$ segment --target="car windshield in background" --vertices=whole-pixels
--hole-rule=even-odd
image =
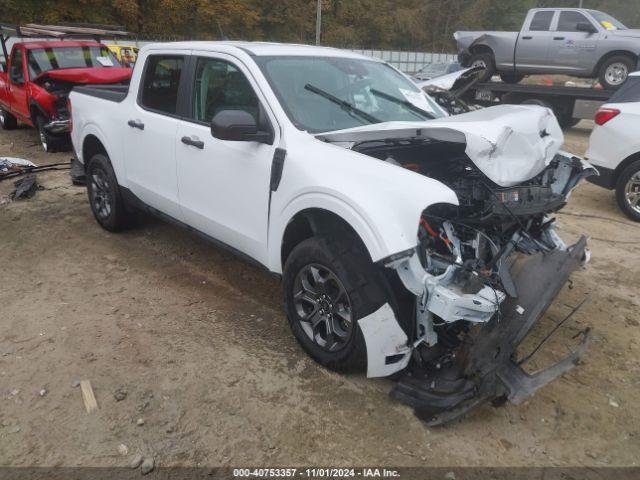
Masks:
[[[438,106],[408,79],[386,64],[374,61],[349,58],[317,57],[256,57],[256,60],[290,119],[300,129],[315,133],[351,128],[373,123],[393,121],[424,121],[444,115]]]
[[[625,30],[628,28],[619,21],[613,17],[600,11],[590,10],[591,14],[598,23],[607,30]]]
[[[28,50],[27,56],[30,75],[33,78],[47,71],[51,70],[77,68],[93,68],[121,66],[118,61],[112,53],[107,47],[93,46],[74,46],[72,47],[40,48]]]

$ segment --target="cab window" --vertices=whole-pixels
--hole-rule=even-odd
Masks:
[[[199,122],[209,123],[217,113],[223,110],[240,110],[248,112],[258,122],[259,101],[250,83],[243,73],[232,64],[224,60],[208,58],[197,58],[192,111],[193,119]]]
[[[577,24],[582,23],[592,24],[582,13],[574,11],[562,11],[560,14],[557,31],[564,32],[578,32]]]
[[[168,114],[175,115],[177,111],[177,105],[180,80],[183,68],[184,60],[184,56],[154,55],[148,57],[143,78],[140,101],[141,106],[150,110]]]
[[[539,11],[534,14],[530,24],[529,31],[549,31],[552,20],[555,12],[553,11]]]

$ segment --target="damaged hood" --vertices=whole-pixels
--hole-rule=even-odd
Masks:
[[[481,172],[498,185],[505,187],[517,185],[534,177],[546,168],[559,150],[564,141],[562,132],[555,117],[550,109],[538,106],[500,105],[451,117],[446,117],[423,122],[389,122],[369,125],[317,135],[319,139],[350,148],[355,144],[366,141],[418,138],[426,138],[440,141],[466,144],[465,153]]]
[[[75,68],[52,70],[45,72],[36,77],[34,81],[41,81],[49,79],[79,84],[105,84],[116,83],[130,79],[133,70],[128,68],[114,67],[105,68],[101,67],[99,68]]]
[[[432,89],[430,88],[445,90],[458,90],[462,88],[467,89],[471,84],[476,82],[479,76],[479,73],[485,69],[482,67],[472,67],[423,81],[415,82],[422,89]]]

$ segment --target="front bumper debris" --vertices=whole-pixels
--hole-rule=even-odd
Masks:
[[[57,134],[66,133],[70,132],[71,123],[70,119],[55,119],[46,124],[42,127],[49,133],[53,134]]]
[[[398,382],[391,393],[393,397],[413,407],[417,416],[431,426],[440,425],[458,418],[486,401],[506,399],[517,405],[540,388],[574,367],[586,349],[588,340],[588,330],[584,332],[578,348],[558,363],[533,374],[526,373],[517,361],[517,348],[541,316],[548,308],[570,276],[582,263],[586,255],[586,238],[582,237],[577,243],[566,250],[556,250],[550,253],[519,257],[511,267],[511,272],[518,294],[518,298],[508,298],[502,304],[500,310],[490,322],[470,332],[467,341],[453,361],[439,368],[428,368],[414,365]]]

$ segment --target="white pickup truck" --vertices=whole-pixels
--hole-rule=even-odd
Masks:
[[[556,234],[549,214],[563,207],[573,187],[595,170],[582,160],[559,151],[563,136],[551,111],[540,107],[502,106],[449,117],[407,77],[384,62],[335,49],[295,45],[225,42],[188,42],[145,46],[140,52],[129,87],[76,87],[71,94],[74,152],[86,170],[89,201],[97,222],[110,232],[129,226],[135,208],[156,213],[252,260],[283,279],[285,313],[296,338],[309,355],[325,367],[341,370],[366,370],[369,376],[388,376],[403,370],[393,395],[415,407],[419,416],[431,424],[443,423],[487,400],[506,396],[515,404],[571,367],[584,348],[586,337],[576,352],[554,366],[535,375],[527,375],[516,361],[515,349],[587,254],[585,238],[568,248]]]

